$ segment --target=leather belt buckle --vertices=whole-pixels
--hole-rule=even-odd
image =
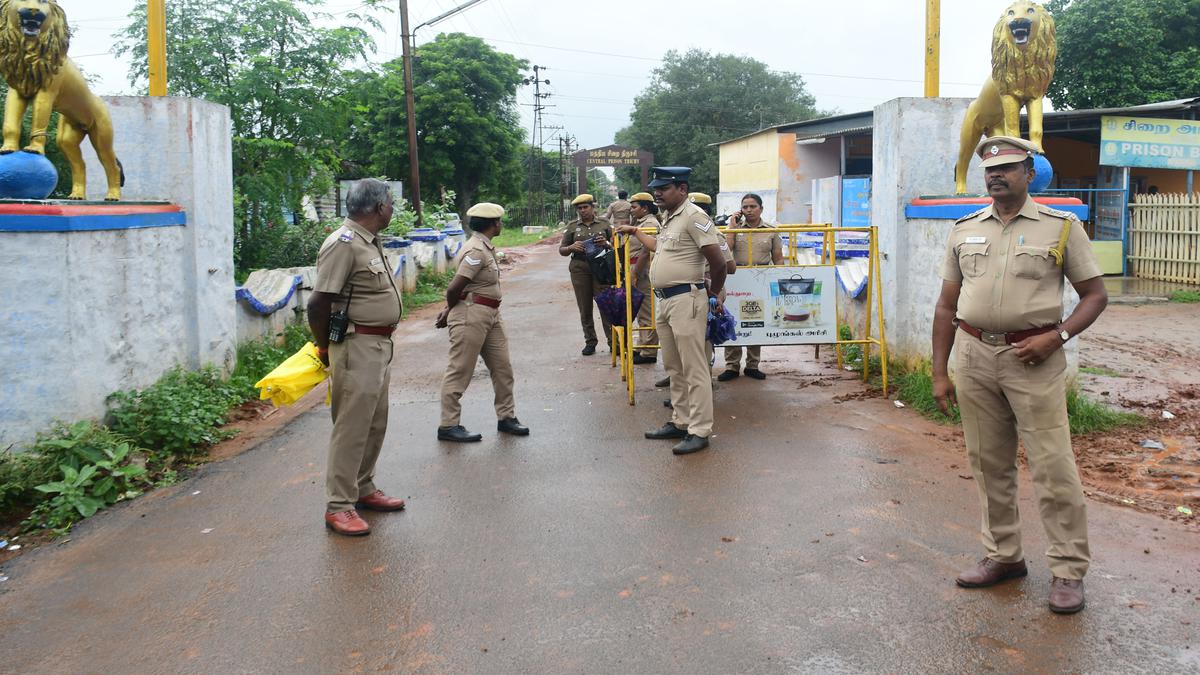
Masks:
[[[665,299],[665,294],[662,289],[654,288],[653,291],[654,296],[659,299]]]
[[[1003,346],[1007,344],[1006,335],[1005,333],[996,333],[980,330],[980,340],[985,343],[992,346]]]

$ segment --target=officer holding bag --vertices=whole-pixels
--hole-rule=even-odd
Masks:
[[[374,484],[375,467],[387,428],[389,401],[390,365],[395,348],[391,337],[402,316],[401,295],[386,262],[378,234],[390,224],[393,212],[393,199],[388,184],[373,178],[353,182],[345,198],[350,217],[323,242],[317,261],[317,279],[307,307],[310,327],[321,359],[331,370],[331,411],[333,426],[327,465],[326,491],[327,495],[326,527],[339,534],[354,536],[369,535],[370,525],[358,515],[356,507],[377,511],[398,511],[405,508],[405,501],[384,495]]]

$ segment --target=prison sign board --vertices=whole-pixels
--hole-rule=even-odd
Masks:
[[[1103,116],[1101,126],[1101,143],[1100,164],[1111,166],[1190,170],[1200,170],[1200,121],[1187,120],[1114,116]]]

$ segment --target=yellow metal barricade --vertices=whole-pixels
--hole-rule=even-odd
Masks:
[[[789,245],[784,265],[745,265],[738,269],[781,267],[836,267],[838,235],[842,233],[865,235],[869,238],[869,254],[864,338],[843,340],[840,334],[841,320],[840,309],[837,310],[835,340],[816,344],[818,350],[821,345],[835,345],[838,367],[843,368],[843,346],[858,345],[863,349],[863,381],[869,381],[872,348],[879,349],[883,392],[888,393],[888,352],[883,302],[878,227],[834,227],[828,224],[774,226],[769,232],[788,236]],[[618,283],[625,289],[626,305],[625,327],[613,326],[613,368],[620,367],[630,405],[636,405],[636,387],[633,357],[637,350],[660,350],[662,345],[637,345],[637,336],[644,332],[657,331],[657,317],[654,293],[648,293],[644,301],[651,303],[651,325],[647,327],[635,326],[636,314],[633,310],[633,289],[635,285],[629,258],[629,237],[614,236],[613,245],[619,253],[620,269]],[[799,262],[798,234],[822,234],[821,258],[818,265],[804,265]],[[723,234],[765,234],[762,228],[728,228],[719,228]],[[754,260],[754,236],[748,238],[748,260]],[[657,229],[645,228],[643,232],[656,236]]]

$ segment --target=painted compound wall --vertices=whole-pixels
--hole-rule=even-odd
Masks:
[[[0,342],[0,448],[25,442],[54,422],[102,417],[106,398],[116,390],[148,386],[175,364],[231,366],[235,354],[236,308],[234,303],[231,123],[228,108],[190,98],[107,97],[117,133],[116,150],[127,172],[125,200],[169,199],[185,207],[188,225],[132,230],[62,233],[0,232],[0,324],[5,326],[6,339]],[[104,175],[91,147],[85,144],[91,199],[104,197]]]

